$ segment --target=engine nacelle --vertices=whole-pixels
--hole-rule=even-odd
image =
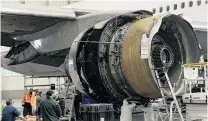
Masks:
[[[175,92],[181,87],[182,71],[181,66],[186,63],[191,63],[198,62],[200,57],[200,51],[195,34],[190,24],[181,17],[177,15],[170,14],[158,16],[153,16],[149,11],[139,11],[137,12],[121,15],[110,20],[106,24],[103,28],[95,29],[97,28],[92,28],[80,34],[75,40],[72,45],[66,63],[66,71],[68,75],[73,81],[77,88],[83,93],[100,102],[111,102],[116,100],[121,101],[126,98],[131,97],[135,97],[142,103],[146,103],[149,99],[160,98],[161,96],[154,70],[157,67],[162,86],[167,86],[166,78],[164,78],[164,73],[163,68],[168,73],[171,83],[175,85]],[[169,89],[164,89],[167,95],[170,93]],[[146,46],[144,43],[146,40]]]

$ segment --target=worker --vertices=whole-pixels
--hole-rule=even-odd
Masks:
[[[43,120],[44,121],[59,121],[59,119],[61,116],[61,109],[58,103],[57,101],[56,103],[57,95],[53,92],[55,91],[48,90],[50,91],[47,91],[46,95],[46,99],[42,101],[41,102],[38,109],[38,119],[40,119],[40,116]]]
[[[25,94],[22,98],[23,113],[23,116],[26,117],[28,115],[32,115],[32,110],[31,99],[33,91],[31,88],[29,91],[29,93]]]
[[[57,100],[56,100],[59,105],[61,109],[62,114],[60,115],[63,116],[64,116],[65,108],[65,101],[63,97],[62,99],[59,95]]]
[[[16,118],[18,118],[24,121],[27,121],[27,119],[23,117],[20,113],[16,108],[12,106],[13,102],[12,104],[12,99],[7,99],[6,102],[6,107],[3,108],[2,117],[1,121],[15,121]]]
[[[37,116],[37,111],[41,101],[43,100],[42,95],[42,91],[36,90],[36,114]]]
[[[60,115],[63,116],[64,116],[65,107],[65,103],[64,98],[60,98],[60,96],[57,90],[53,90],[54,94],[56,98],[55,99],[56,101],[59,105],[61,109],[62,114]]]
[[[64,98],[60,98],[59,96],[59,105],[61,109],[62,112],[62,116],[64,116],[65,106],[65,102]]]
[[[76,89],[76,93],[74,103],[75,111],[76,119],[79,119],[80,117],[79,112],[80,104],[82,101],[82,93],[77,90]]]
[[[133,108],[137,105],[135,103],[129,104],[125,98],[123,101],[123,104],[121,108],[121,112],[120,121],[132,121],[132,116]]]
[[[36,109],[36,91],[33,90],[31,98],[31,102],[32,110],[32,114],[35,115]]]

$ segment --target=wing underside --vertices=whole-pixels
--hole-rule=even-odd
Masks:
[[[65,75],[62,67],[66,56],[69,50],[69,48],[62,49],[48,52],[44,53],[40,53],[37,48],[36,48],[31,44],[30,40],[15,40],[15,36],[22,36],[35,33],[48,28],[59,23],[63,21],[73,21],[77,18],[75,12],[71,9],[66,9],[51,7],[28,6],[19,4],[2,4],[1,13],[1,46],[11,47],[8,52],[1,53],[1,66],[9,70],[17,72],[23,74],[27,75],[42,76],[60,76]]]

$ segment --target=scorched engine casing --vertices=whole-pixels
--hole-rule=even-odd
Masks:
[[[98,23],[103,26],[96,28],[95,26],[79,34],[72,44],[69,54],[66,60],[66,71],[68,75],[73,81],[79,91],[89,96],[95,100],[101,102],[121,101],[126,98],[135,97],[142,103],[149,102],[147,100],[161,97],[154,71],[157,67],[161,80],[162,86],[167,86],[166,78],[164,78],[164,71],[160,70],[161,67],[168,73],[171,83],[175,85],[176,93],[181,87],[182,71],[181,66],[186,63],[198,62],[200,55],[200,50],[192,26],[180,16],[171,14],[157,16],[153,16],[149,11],[139,11],[122,15],[121,15],[106,21]],[[141,52],[146,46],[147,58],[142,58]],[[167,95],[169,95],[169,89],[164,89]],[[146,39],[146,44],[143,43],[144,39]]]

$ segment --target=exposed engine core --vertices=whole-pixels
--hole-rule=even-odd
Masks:
[[[200,50],[194,33],[191,26],[182,17],[172,14],[162,17],[155,17],[150,12],[144,11],[138,11],[138,12],[121,15],[108,21],[102,29],[92,28],[80,34],[75,40],[70,50],[66,66],[66,71],[69,76],[74,82],[77,88],[82,92],[100,102],[104,102],[121,101],[126,98],[131,97],[136,97],[142,103],[147,101],[147,100],[161,97],[156,77],[153,69],[157,68],[158,70],[162,85],[167,87],[166,79],[164,76],[164,70],[167,72],[172,84],[176,85],[176,92],[181,86],[182,71],[181,66],[186,63],[198,62],[200,55]],[[149,45],[149,57],[145,59],[141,59],[141,48],[144,46],[142,42],[145,35],[148,39]],[[161,21],[156,32],[154,28],[161,18]],[[169,91],[168,88],[166,91],[168,96]]]

